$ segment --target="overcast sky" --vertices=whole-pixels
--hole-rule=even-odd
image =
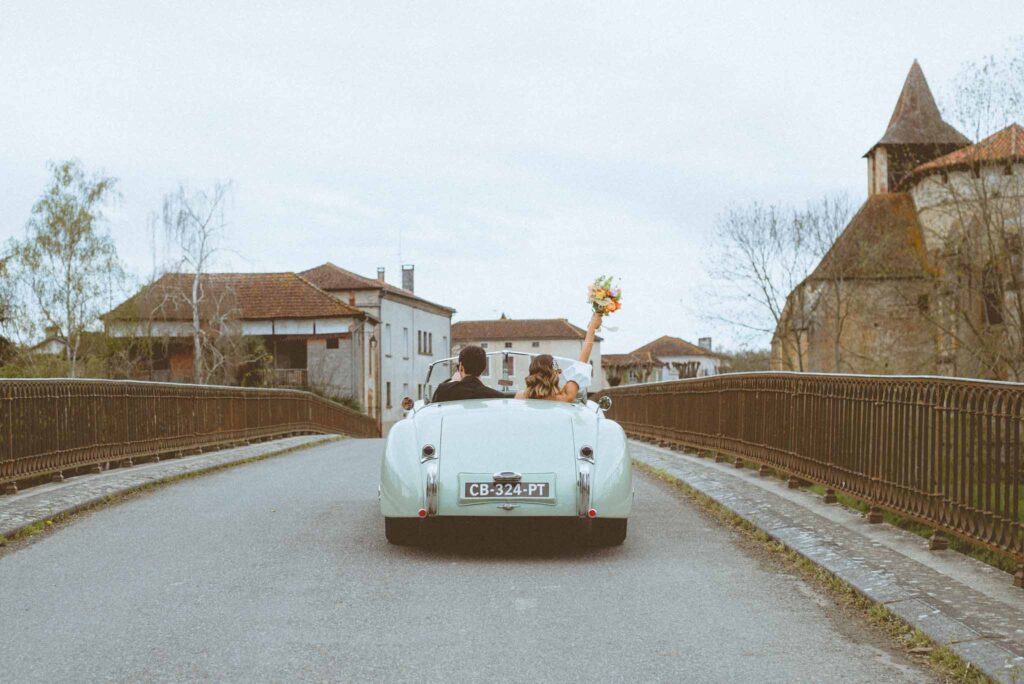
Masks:
[[[881,136],[912,60],[917,57],[940,100],[962,63],[1000,51],[1024,29],[1024,2],[729,2],[332,2],[53,2],[0,0],[0,239],[22,234],[32,204],[47,182],[46,161],[77,157],[89,169],[117,176],[122,199],[110,213],[109,228],[126,263],[140,277],[152,269],[147,217],[180,180],[201,187],[221,178],[235,181],[229,213],[232,255],[223,258],[222,270],[300,271],[328,260],[371,277],[380,264],[397,284],[400,262],[416,264],[416,293],[459,310],[455,319],[559,317],[586,323],[585,285],[602,272],[620,275],[626,301],[605,336],[604,352],[624,352],[663,334],[738,345],[744,338],[700,318],[710,287],[701,262],[715,217],[729,203],[755,200],[801,204],[826,193],[847,192],[858,205],[866,196],[863,153]]]

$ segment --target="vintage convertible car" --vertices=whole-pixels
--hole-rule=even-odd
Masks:
[[[597,403],[587,400],[583,391],[573,404],[541,400],[517,400],[504,362],[511,356],[533,357],[523,352],[504,351],[487,354],[492,369],[499,360],[504,373],[499,383],[509,398],[464,400],[436,403],[403,399],[406,416],[389,431],[381,471],[380,500],[388,542],[399,544],[417,543],[425,528],[443,526],[450,518],[543,518],[575,525],[580,539],[596,545],[619,545],[625,540],[633,498],[631,461],[623,429],[603,414],[611,406],[608,397]],[[431,376],[448,376],[454,357],[432,364],[425,385],[425,397],[432,396]],[[556,358],[564,368],[573,360]]]

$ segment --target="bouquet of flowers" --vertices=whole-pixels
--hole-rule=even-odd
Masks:
[[[606,277],[602,275],[588,288],[588,302],[592,307],[594,312],[604,316],[608,315],[622,308],[621,301],[621,288],[613,284],[613,276]]]

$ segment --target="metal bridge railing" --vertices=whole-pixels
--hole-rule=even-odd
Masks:
[[[64,471],[110,463],[130,464],[133,459],[173,455],[203,448],[298,433],[338,433],[361,437],[378,436],[377,420],[307,392],[298,391],[126,381],[49,379],[41,380],[0,380],[0,492],[16,492],[15,482],[49,476],[59,479]]]
[[[1022,525],[1022,420],[1024,416],[1024,384],[927,377],[829,375],[800,373],[749,373],[612,388],[601,393],[614,398],[609,416],[619,422],[630,435],[673,446],[704,449],[747,460],[861,499],[872,506],[871,521],[880,521],[882,508],[1008,556],[1024,566],[1024,529]]]

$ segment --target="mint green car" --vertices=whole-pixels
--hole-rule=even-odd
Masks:
[[[407,416],[389,431],[381,469],[380,500],[387,541],[398,544],[417,543],[425,526],[443,525],[448,518],[537,518],[576,522],[580,537],[596,545],[620,545],[625,539],[634,495],[631,464],[626,437],[620,425],[604,416],[611,400],[588,401],[582,391],[575,403],[514,399],[515,389],[505,376],[499,383],[509,398],[464,400],[435,403],[403,399]],[[431,377],[435,366],[453,364],[457,359],[447,359],[433,364],[425,385],[428,398],[432,393]],[[524,352],[494,352],[487,356],[533,356]]]

